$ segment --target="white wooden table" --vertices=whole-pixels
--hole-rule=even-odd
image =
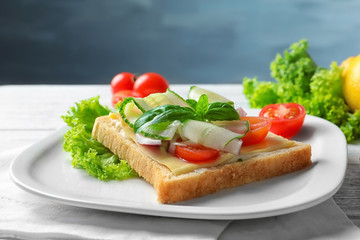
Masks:
[[[62,127],[64,124],[60,116],[65,114],[68,109],[77,101],[99,95],[100,95],[100,103],[111,106],[111,95],[109,85],[6,85],[0,87],[0,152],[2,152],[20,147],[28,146],[33,143]],[[360,228],[360,164],[349,164],[346,176],[344,183],[340,189],[333,197],[335,201],[355,224]],[[243,95],[241,85],[201,85],[202,87],[217,91],[221,90],[230,93],[226,97],[234,101],[237,106],[248,107],[247,101]],[[184,85],[171,85],[172,89],[176,90],[179,94],[185,97],[190,86]]]

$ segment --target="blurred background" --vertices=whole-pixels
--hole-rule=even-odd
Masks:
[[[266,0],[241,1],[189,0],[178,1],[160,0],[20,0],[0,0],[0,84],[107,84],[116,73],[126,71],[140,74],[146,72],[157,72],[166,77],[170,83],[241,83],[244,77],[257,77],[261,80],[271,80],[269,66],[277,53],[281,53],[293,43],[305,37],[309,42],[309,53],[320,66],[328,67],[333,60],[339,63],[349,56],[360,54],[360,1],[354,0],[337,1],[333,0],[306,1]]]

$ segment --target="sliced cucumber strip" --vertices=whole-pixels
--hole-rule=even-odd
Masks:
[[[179,132],[182,138],[191,140],[193,142],[201,144],[207,147],[212,148],[219,150],[230,152],[234,154],[238,154],[242,145],[242,141],[237,139],[243,138],[244,134],[239,134],[226,129],[207,122],[205,122],[194,120],[186,120],[182,125]]]
[[[120,106],[120,115],[129,126],[133,127],[135,122],[143,113],[152,109],[159,106],[168,105],[178,105],[184,107],[189,107],[189,106],[182,97],[177,94],[169,89],[164,93],[155,93],[148,96],[144,98],[134,98],[132,97],[124,99]]]
[[[189,106],[182,97],[177,94],[169,89],[164,93],[157,93],[151,94],[143,99],[143,100],[146,104],[152,108],[153,108],[164,105],[177,105],[185,107],[185,106]]]
[[[185,99],[184,99],[179,95],[173,91],[169,89],[168,89],[166,93],[165,94],[170,101],[171,101],[173,105],[178,105],[184,107],[188,107],[190,106],[186,103]]]
[[[208,98],[209,103],[214,102],[224,102],[229,103],[233,105],[234,103],[230,100],[218,94],[213,92],[206,89],[201,88],[197,86],[192,86],[189,91],[188,94],[188,98],[191,99],[198,101],[201,95],[206,94]]]
[[[165,140],[171,140],[177,131],[178,127],[180,126],[181,122],[177,120],[176,120],[172,122],[163,122],[155,124],[152,124],[152,122],[148,122],[141,126],[137,131],[144,135],[146,137],[154,139]]]
[[[227,129],[231,131],[239,134],[245,136],[245,135],[249,130],[249,121],[238,120],[234,120],[232,121],[213,121],[212,124]]]
[[[136,133],[135,136],[135,141],[140,144],[145,145],[158,145],[158,146],[162,144],[161,140],[157,139],[150,138],[146,137],[140,133]]]
[[[128,97],[130,98],[125,98],[123,102],[121,103],[120,107],[119,112],[123,120],[131,127],[133,127],[136,120],[146,111],[144,108],[145,105],[140,105],[139,102],[144,103],[140,101],[136,101],[136,98]]]

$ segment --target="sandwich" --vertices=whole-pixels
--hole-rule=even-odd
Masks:
[[[117,106],[118,112],[99,117],[95,121],[92,131],[92,138],[101,143],[120,158],[125,160],[141,177],[154,186],[159,202],[165,204],[188,200],[211,194],[223,190],[305,169],[311,165],[311,145],[287,139],[268,132],[256,143],[244,141],[251,131],[251,126],[243,111],[235,108],[234,103],[222,96],[204,89],[195,86],[190,89],[186,100],[170,90],[164,93],[156,93],[143,98],[126,98]]]

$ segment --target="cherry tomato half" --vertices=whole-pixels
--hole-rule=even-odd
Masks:
[[[164,77],[159,74],[155,73],[144,73],[137,78],[134,84],[133,90],[137,92],[142,94],[145,97],[149,95],[149,94],[156,93],[166,92],[167,88],[168,89],[169,85],[167,81]]]
[[[127,72],[121,72],[123,73],[119,73],[113,77],[110,84],[111,88],[112,94],[114,94],[117,92],[124,90],[133,90],[134,83],[135,79],[135,75],[131,73]]]
[[[270,119],[266,117],[261,117],[250,116],[246,117],[241,117],[241,120],[249,121],[249,130],[243,138],[241,138],[243,142],[243,145],[249,145],[258,143],[262,141],[267,135],[271,126],[271,119]]]
[[[200,164],[198,163],[209,163],[214,161],[219,157],[220,151],[215,149],[209,148],[199,144],[195,144],[193,145],[176,145],[175,151],[175,155],[179,158],[181,158],[189,162]]]
[[[259,116],[267,117],[271,118],[272,124],[270,130],[271,132],[289,139],[293,137],[298,133],[301,128],[303,124],[306,113],[305,109],[302,105],[295,103],[283,103],[281,104],[271,104],[264,107],[260,112]]]
[[[115,106],[118,102],[123,100],[124,98],[129,97],[135,97],[140,98],[144,96],[139,93],[131,90],[121,90],[123,91],[119,91],[114,94],[113,93],[112,100],[112,104],[115,108]]]

